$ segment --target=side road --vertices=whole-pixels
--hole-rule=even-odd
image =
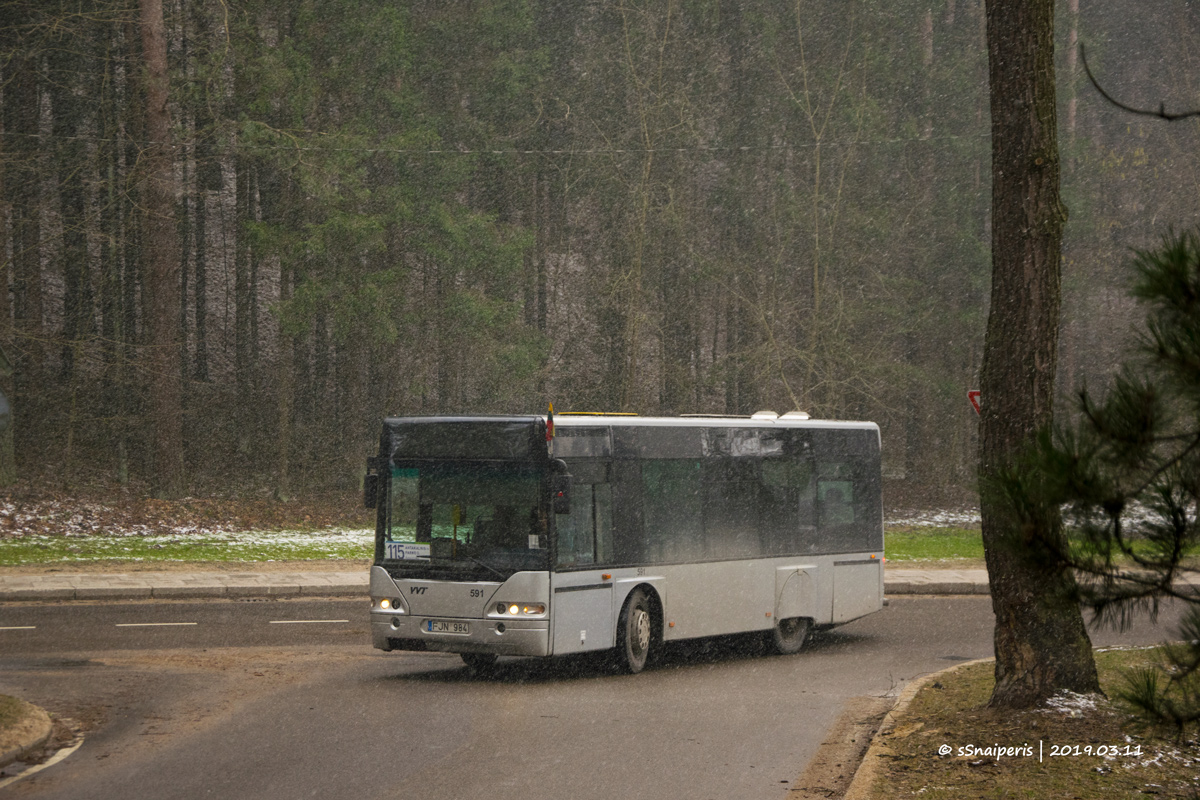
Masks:
[[[343,571],[324,569],[220,571],[197,565],[190,571],[83,572],[42,574],[0,574],[0,603],[26,601],[38,602],[142,600],[306,596],[319,597],[364,596],[368,585],[368,571],[361,567]],[[983,569],[917,569],[885,567],[885,595],[934,594],[952,595],[988,593],[987,572]],[[28,705],[28,713],[16,724],[0,728],[0,770],[41,747],[51,733],[49,719],[41,709]],[[0,787],[8,781],[0,771]]]
[[[367,569],[359,568],[349,571],[305,571],[301,569],[285,572],[248,570],[244,572],[206,571],[198,565],[195,571],[104,573],[63,573],[32,575],[0,575],[0,601],[36,601],[182,599],[278,596],[360,596],[366,593],[368,582]],[[969,594],[989,594],[987,574],[985,569],[927,569],[895,568],[885,567],[885,595],[920,594],[956,595]]]

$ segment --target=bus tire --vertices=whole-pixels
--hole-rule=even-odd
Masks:
[[[488,653],[461,653],[460,655],[463,661],[470,670],[477,674],[486,674],[491,671],[497,661],[497,655]]]
[[[618,633],[618,654],[620,666],[630,674],[635,674],[643,670],[649,659],[653,641],[653,620],[650,600],[642,589],[634,589],[626,602],[619,620]]]
[[[789,655],[799,652],[802,648],[809,632],[810,622],[808,618],[779,619],[772,631],[772,644],[776,653],[783,655]]]

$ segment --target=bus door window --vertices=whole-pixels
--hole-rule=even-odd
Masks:
[[[571,466],[573,482],[571,510],[569,514],[556,516],[558,544],[558,565],[564,567],[581,566],[610,561],[612,556],[612,491],[607,479],[606,464],[580,463]]]
[[[595,560],[594,535],[595,510],[594,505],[594,486],[585,484],[574,484],[572,488],[571,508],[569,514],[556,516],[558,566],[569,567],[592,564]]]

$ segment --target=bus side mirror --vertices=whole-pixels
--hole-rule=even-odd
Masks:
[[[364,478],[364,506],[367,508],[376,508],[378,499],[379,474],[367,474]]]
[[[570,500],[571,478],[570,474],[557,474],[552,476],[550,482],[553,513],[557,515],[570,514]]]

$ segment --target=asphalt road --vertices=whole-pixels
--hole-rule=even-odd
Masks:
[[[782,800],[849,697],[893,693],[915,676],[991,653],[992,611],[987,597],[905,597],[870,617],[814,637],[803,653],[788,658],[765,655],[754,640],[737,639],[669,649],[657,666],[637,676],[614,675],[601,658],[503,660],[494,677],[476,678],[449,654],[383,654],[369,648],[364,601],[303,601],[10,605],[0,608],[0,693],[15,694],[79,722],[88,732],[83,746],[65,761],[0,790],[3,796],[27,798],[389,798],[523,800],[550,798],[758,798]],[[1147,623],[1125,634],[1101,629],[1092,636],[1097,644],[1158,642],[1168,633]]]

